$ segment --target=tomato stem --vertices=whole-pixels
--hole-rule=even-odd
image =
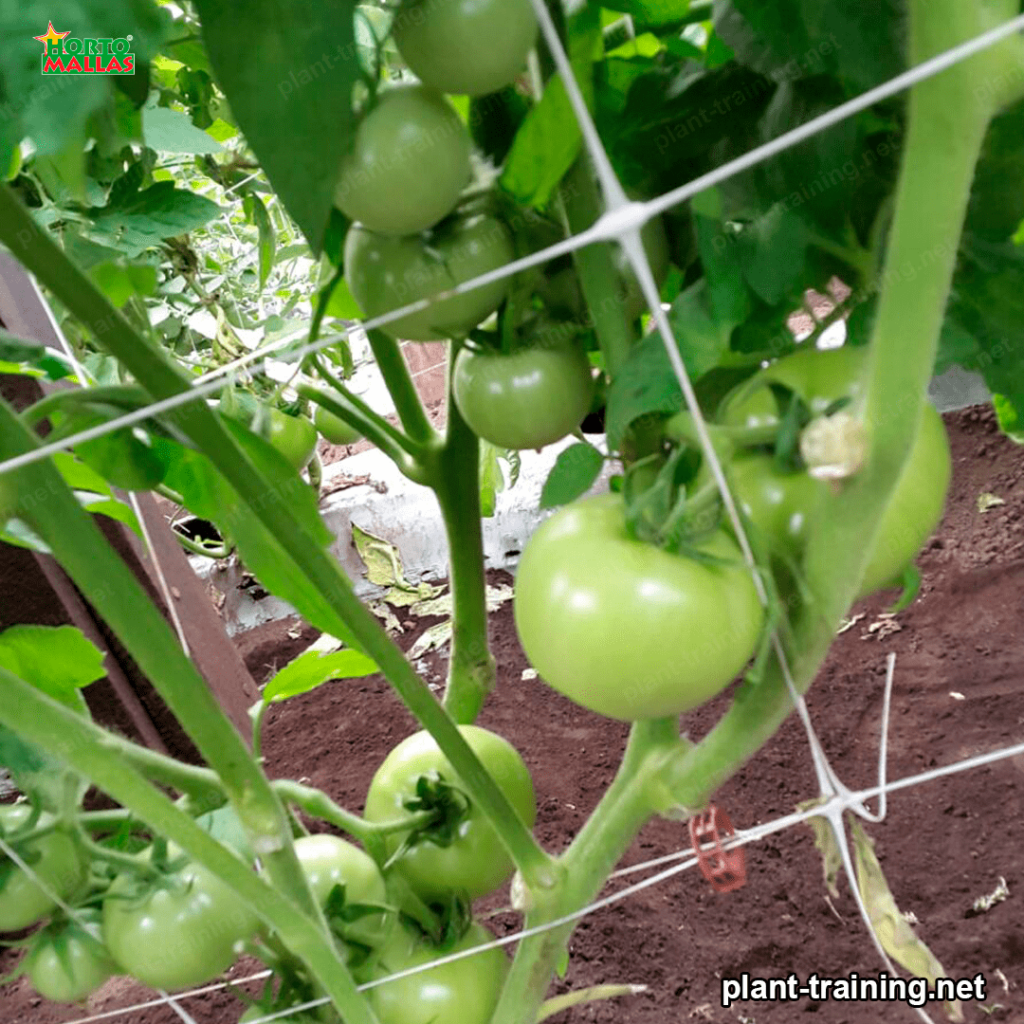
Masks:
[[[485,564],[483,547],[480,487],[480,442],[463,418],[454,399],[452,381],[459,345],[452,341],[449,354],[447,402],[447,435],[443,446],[437,453],[432,475],[434,488],[444,521],[449,548],[450,582],[453,598],[453,634],[447,686],[444,700],[445,708],[458,724],[473,724],[497,680],[496,664],[489,646]]]
[[[633,327],[627,319],[624,302],[620,298],[622,284],[615,266],[612,243],[599,243],[574,251],[573,258],[588,307],[609,374],[614,378],[624,364],[635,339]],[[586,157],[581,155],[563,181],[560,193],[569,229],[575,234],[591,228],[603,213],[599,190]]]
[[[406,432],[413,441],[425,445],[435,440],[437,435],[428,417],[406,362],[396,341],[381,330],[369,330],[368,337],[377,365],[394,402],[400,420]]]

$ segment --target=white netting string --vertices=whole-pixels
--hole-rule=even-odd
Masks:
[[[365,323],[369,330],[423,309],[446,295],[463,293],[600,241],[616,241],[622,244],[643,288],[684,395],[697,424],[698,434],[749,564],[754,568],[754,559],[725,476],[710,439],[660,298],[640,237],[640,228],[656,215],[763,162],[891,96],[897,94],[1024,29],[1024,15],[928,61],[682,187],[646,203],[630,202],[616,177],[571,70],[571,66],[542,0],[532,0],[551,50],[562,73],[607,203],[607,211],[591,228],[549,248],[477,278],[433,299],[422,300]],[[738,833],[726,846],[743,845],[813,817],[826,817],[840,844],[848,880],[868,929],[884,960],[889,961],[873,930],[857,886],[842,818],[847,809],[876,821],[884,817],[887,793],[1024,753],[1023,744],[889,783],[886,777],[886,735],[894,662],[889,658],[880,753],[879,786],[852,793],[840,781],[825,756],[802,701],[793,688],[783,652],[776,638],[776,650],[808,735],[823,804]],[[0,464],[0,474],[202,398],[217,391],[243,369],[292,343],[286,339],[260,348],[232,364],[206,375],[186,392],[77,435]],[[366,985],[364,990],[496,947],[502,947],[573,922],[692,867],[697,861],[690,853],[669,855],[682,862],[551,923],[522,931],[464,953],[456,954]],[[146,1007],[168,1003],[187,1024],[193,1023],[176,1002],[216,990],[216,985],[146,1003]],[[295,359],[338,343],[337,335],[297,349]],[[73,1024],[85,1024],[135,1012],[141,1005],[81,1019]],[[880,808],[873,816],[864,808],[864,801],[878,795]],[[614,878],[666,861],[662,859],[621,870]],[[763,583],[755,572],[759,594],[767,599]],[[302,1008],[261,1018],[270,1021]],[[15,853],[0,839],[0,848],[10,855]],[[30,868],[15,857],[15,862],[33,875]],[[266,971],[246,981],[268,977]],[[921,1009],[917,1011],[924,1020],[931,1020]]]

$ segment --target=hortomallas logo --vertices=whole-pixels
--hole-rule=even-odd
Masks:
[[[47,33],[33,38],[43,43],[42,70],[43,75],[75,75],[90,74],[113,75],[135,75],[135,56],[132,50],[132,36],[121,38],[75,38],[70,36],[70,32],[58,33],[50,21]]]

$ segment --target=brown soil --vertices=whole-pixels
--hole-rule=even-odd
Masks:
[[[892,780],[1020,742],[1024,736],[1024,453],[997,434],[989,414],[969,411],[950,418],[956,478],[947,517],[921,559],[925,585],[912,607],[898,616],[896,632],[871,628],[887,605],[877,596],[855,610],[865,616],[839,637],[808,702],[815,726],[840,777],[852,788],[874,784],[886,654],[897,653],[888,775]],[[748,848],[749,884],[735,894],[715,895],[696,872],[688,872],[592,915],[575,932],[570,970],[558,990],[608,982],[645,983],[648,992],[623,1001],[574,1009],[555,1019],[555,1024],[682,1024],[686,1021],[847,1024],[914,1021],[913,1010],[889,1003],[749,1002],[722,1009],[719,980],[748,972],[754,977],[877,975],[881,967],[844,882],[838,899],[828,900],[810,830],[799,826]],[[891,794],[887,821],[868,827],[900,908],[916,917],[919,932],[954,978],[985,977],[984,1007],[965,1002],[966,1021],[1024,1021],[1024,920],[1019,909],[1024,877],[1024,756]],[[579,829],[616,770],[627,729],[577,708],[539,683],[522,680],[525,664],[507,605],[492,622],[502,684],[480,721],[516,743],[533,772],[539,798],[538,838],[552,852],[563,848]],[[371,775],[387,751],[415,727],[383,682],[376,679],[334,684],[275,709],[267,727],[267,757],[274,775],[306,778],[346,805],[358,810]],[[740,828],[777,818],[816,793],[807,743],[799,724],[792,720],[715,798]],[[259,680],[308,643],[277,626],[243,639],[244,655]],[[23,980],[3,990],[0,1019],[11,1024],[56,1024],[82,1015],[38,1005]],[[649,824],[627,855],[626,864],[645,861],[688,846],[686,826],[662,821]],[[130,1004],[146,996],[139,988],[118,980],[89,1002],[92,1013]],[[187,1004],[198,1024],[236,1020],[224,995]],[[689,716],[685,728],[699,737],[723,711],[721,700]],[[971,915],[972,902],[995,889],[1003,878],[1010,897],[986,913]],[[169,1024],[179,1018],[164,1010],[129,1014],[132,1024]],[[498,913],[489,923],[502,935],[518,927],[514,915]],[[980,514],[978,496],[992,493],[1006,502]],[[402,640],[409,643],[432,623],[421,620]]]

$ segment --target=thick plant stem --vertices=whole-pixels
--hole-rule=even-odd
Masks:
[[[663,764],[682,745],[674,719],[635,723],[620,770],[597,808],[560,861],[565,874],[556,891],[546,897],[542,893],[525,921],[528,928],[555,921],[587,906],[595,899],[608,877],[654,810],[654,794],[649,785]],[[576,923],[569,922],[521,942],[492,1024],[528,1024],[536,1020],[557,965]]]
[[[315,919],[304,914],[272,885],[262,880],[246,864],[218,842],[131,767],[125,764],[117,750],[105,744],[101,730],[10,673],[0,668],[0,685],[9,698],[0,703],[0,723],[59,759],[127,807],[158,834],[176,844],[226,882],[265,923],[278,932],[290,951],[304,961],[337,1007],[352,1024],[377,1024],[375,1015],[357,989],[350,974],[339,961],[332,943]]]
[[[822,663],[842,618],[853,600],[884,511],[906,459],[920,421],[952,280],[975,168],[992,111],[991,100],[980,99],[975,84],[989,73],[985,53],[917,86],[911,96],[908,134],[883,280],[883,288],[868,365],[865,398],[861,410],[870,440],[865,468],[832,498],[811,536],[804,564],[806,583],[814,599],[793,618],[792,677],[798,691],[806,692]],[[666,775],[665,805],[696,809],[770,737],[793,708],[780,666],[775,661],[759,685],[744,691],[716,728],[693,750],[681,756]],[[916,64],[981,32],[978,6],[954,0],[911,0],[912,61]]]
[[[600,243],[584,247],[572,254],[609,374],[614,377],[625,362],[635,339],[633,328],[626,317],[624,304],[620,298],[623,285],[615,266],[612,244]],[[575,235],[593,226],[603,212],[599,190],[586,157],[581,156],[564,180],[560,193],[570,229]]]
[[[450,556],[450,583],[453,596],[453,636],[448,680],[444,703],[450,715],[460,724],[470,724],[475,721],[487,697],[496,684],[496,664],[489,647],[485,567],[483,547],[479,475],[480,441],[465,422],[454,401],[453,390],[449,382],[447,438],[437,457],[434,486],[445,524]],[[451,343],[449,378],[454,367],[458,345]]]
[[[450,718],[371,612],[360,602],[351,583],[328,552],[293,518],[286,493],[271,484],[238,446],[204,402],[186,403],[175,414],[175,423],[200,448],[268,530],[277,537],[288,557],[338,614],[339,625],[367,655],[373,658],[406,706],[431,733],[466,786],[469,795],[494,824],[499,837],[523,876],[539,884],[552,880],[551,861],[521,821],[495,780],[490,776]],[[17,258],[45,284],[83,324],[93,331],[101,345],[124,365],[154,398],[165,399],[188,390],[190,381],[164,354],[138,335],[90,281],[37,225],[7,186],[0,186],[0,236]],[[152,676],[159,676],[164,666],[149,659]]]
[[[411,439],[421,444],[427,444],[437,436],[429,420],[406,362],[396,341],[380,330],[370,330],[368,336],[375,359],[387,386],[402,425]]]

